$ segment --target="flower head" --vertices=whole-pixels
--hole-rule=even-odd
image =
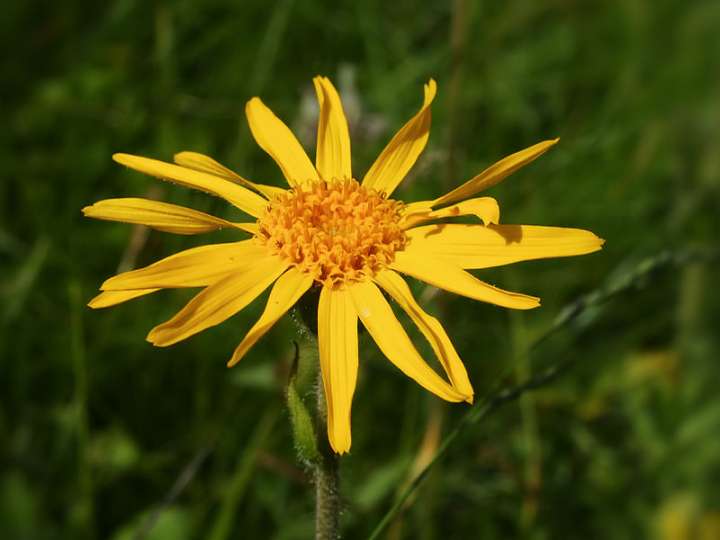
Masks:
[[[114,276],[101,285],[102,292],[88,304],[93,308],[107,307],[166,288],[203,287],[173,318],[151,330],[147,339],[156,346],[169,346],[228,319],[270,288],[265,310],[234,351],[227,365],[232,366],[312,287],[319,287],[318,334],[321,369],[328,408],[328,438],[337,453],[347,452],[351,446],[350,414],[358,367],[358,319],[362,322],[384,355],[405,374],[446,401],[473,401],[473,391],[462,362],[440,322],[419,307],[401,273],[472,299],[519,310],[538,307],[539,298],[496,288],[476,278],[466,270],[493,267],[526,260],[584,254],[598,250],[604,242],[589,231],[555,227],[499,224],[499,207],[492,197],[474,197],[542,154],[558,140],[545,141],[508,156],[450,192],[433,200],[405,204],[390,197],[426,146],[436,85],[433,80],[425,85],[423,106],[394,136],[360,182],[352,175],[349,131],[339,95],[327,78],[315,77],[314,83],[320,108],[315,166],[289,129],[256,97],[247,102],[246,113],[254,139],[277,163],[289,185],[288,189],[253,183],[206,156],[192,152],[177,153],[173,164],[126,154],[114,154],[115,161],[144,173],[222,197],[254,219],[236,223],[169,203],[136,198],[108,199],[82,209],[87,217],[140,224],[176,234],[197,234],[228,227],[250,235],[249,239],[188,249],[143,268]],[[447,377],[440,377],[418,353],[381,291],[387,293],[418,327],[431,346]],[[477,223],[442,223],[444,218],[476,215]]]
[[[318,181],[307,188],[298,188],[273,200],[264,215],[258,220],[259,232],[257,237],[272,252],[289,261],[302,272],[311,275],[318,284],[334,288],[369,279],[393,262],[396,251],[404,250],[408,238],[400,223],[403,203],[383,197],[375,191],[364,187],[352,178],[333,182]]]

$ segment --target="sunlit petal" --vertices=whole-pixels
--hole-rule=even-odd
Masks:
[[[318,310],[318,341],[321,371],[327,406],[327,428],[329,441],[333,449],[340,454],[347,452],[351,445],[351,406],[357,378],[358,357],[357,315],[350,293],[346,290],[334,290],[324,286],[320,295]]]
[[[588,254],[601,249],[604,241],[591,232],[581,229],[524,225],[494,225],[490,226],[459,224],[438,224],[419,227],[406,231],[413,249],[428,253],[433,258],[439,258],[456,266],[467,269],[476,269],[494,267],[527,260]]]
[[[406,229],[413,227],[425,222],[439,219],[471,215],[475,215],[486,225],[499,223],[500,214],[499,205],[495,199],[490,197],[483,197],[466,200],[441,209],[434,210],[416,206],[410,211],[406,210],[403,214],[402,226]]]
[[[469,198],[479,192],[487,189],[498,183],[517,170],[536,159],[560,140],[556,138],[538,143],[530,147],[503,158],[457,188],[433,201],[433,206],[439,206]]]
[[[268,201],[259,195],[237,184],[210,174],[153,159],[120,153],[115,153],[112,158],[117,162],[140,172],[214,195],[222,197],[232,204],[254,217],[260,217],[267,206]]]
[[[436,94],[437,88],[435,81],[431,79],[424,87],[424,102],[419,112],[402,127],[384,149],[365,176],[362,183],[364,187],[374,189],[389,196],[405,177],[425,147],[428,140],[431,120],[431,111],[430,106]]]
[[[242,177],[230,169],[208,156],[196,152],[184,151],[174,155],[174,160],[178,165],[217,176],[226,179],[244,186],[260,193],[269,199],[274,196],[285,192],[286,190],[279,187],[254,183]]]
[[[312,277],[295,269],[291,268],[276,280],[271,291],[264,311],[261,316],[242,341],[237,347],[227,365],[232,368],[247,352],[300,298],[310,287],[314,281]]]
[[[177,234],[190,235],[208,232],[223,228],[239,228],[247,231],[247,226],[252,224],[233,223],[199,211],[164,202],[140,198],[119,198],[103,200],[82,209],[84,215],[91,218],[144,225],[163,231]]]
[[[219,324],[241,310],[256,298],[286,270],[288,264],[274,257],[257,260],[246,272],[231,274],[207,287],[197,295],[177,314],[173,318],[151,330],[146,338],[156,346],[167,346],[178,342],[205,329]]]
[[[88,307],[95,309],[110,307],[161,290],[158,288],[154,288],[150,289],[139,289],[124,291],[103,291],[87,303]]]
[[[348,126],[339,94],[328,78],[318,76],[313,79],[319,105],[319,110],[317,142],[316,168],[322,178],[327,181],[352,178],[351,163],[351,150]]]
[[[390,270],[386,270],[376,275],[374,279],[402,308],[419,328],[432,347],[435,354],[453,385],[459,392],[466,396],[473,397],[473,390],[465,368],[451,341],[440,322],[434,317],[430,315],[419,306],[406,283],[401,276]]]
[[[530,309],[540,306],[539,298],[502,290],[479,280],[469,273],[456,266],[437,258],[432,258],[430,253],[424,251],[411,243],[408,249],[402,252],[396,253],[395,261],[389,267],[393,269],[445,290],[477,300],[515,309]]]
[[[282,171],[289,185],[294,187],[319,180],[318,173],[302,147],[289,128],[258,98],[254,96],[246,105],[246,114],[251,131],[258,145],[273,158]]]
[[[432,369],[426,363],[416,349],[377,286],[371,282],[361,282],[353,285],[349,289],[357,314],[380,349],[387,358],[404,373],[422,386],[445,400],[456,402],[468,400],[472,397],[464,394],[444,380]]]
[[[101,287],[104,291],[158,288],[171,288],[194,287],[210,285],[231,273],[242,273],[252,268],[258,260],[266,259],[269,254],[268,249],[252,239],[239,242],[206,245],[182,251],[159,261],[146,267],[122,273],[105,281]]]

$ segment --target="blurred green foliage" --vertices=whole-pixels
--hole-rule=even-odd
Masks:
[[[562,136],[559,146],[494,189],[506,222],[587,227],[608,240],[604,251],[585,257],[527,263],[483,273],[493,283],[542,296],[543,309],[520,314],[415,287],[444,323],[466,363],[479,396],[501,383],[517,381],[562,356],[579,356],[578,367],[550,386],[501,409],[461,437],[387,532],[387,538],[659,538],[671,540],[720,538],[720,425],[717,260],[691,261],[653,273],[646,281],[564,329],[529,355],[526,345],[547,329],[564,306],[661,251],[717,250],[720,208],[719,2],[667,0],[456,2],[278,0],[274,2],[213,0],[74,2],[9,2],[0,19],[3,128],[0,134],[0,539],[83,539],[308,538],[313,534],[312,491],[307,472],[296,462],[284,394],[293,355],[294,323],[284,320],[231,372],[224,362],[257,315],[262,301],[220,326],[169,349],[154,349],[143,340],[147,331],[179,309],[189,292],[168,291],[103,311],[84,307],[102,281],[122,267],[141,265],[204,241],[82,219],[81,207],[106,197],[150,195],[226,217],[232,212],[219,200],[161,183],[113,164],[110,155],[119,150],[168,160],[181,149],[208,153],[250,179],[280,184],[281,174],[252,141],[243,115],[245,100],[258,94],[312,146],[314,134],[312,75],[327,74],[339,84],[352,122],[354,170],[360,176],[388,139],[420,104],[422,83],[434,76],[439,86],[429,147],[399,192],[406,201],[437,195],[504,155],[549,137]],[[364,539],[466,408],[440,403],[394,369],[364,336],[353,420],[353,449],[342,465],[344,536]]]

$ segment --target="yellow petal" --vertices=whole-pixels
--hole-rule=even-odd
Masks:
[[[517,293],[510,292],[499,289],[479,280],[464,270],[441,259],[432,257],[432,253],[424,251],[411,243],[406,250],[395,254],[395,261],[389,266],[393,269],[411,276],[442,289],[477,300],[515,309],[529,309],[537,307],[541,304],[538,298]]]
[[[243,230],[253,235],[257,235],[259,232],[259,226],[257,222],[247,223],[231,222],[231,225],[236,228]]]
[[[374,279],[401,307],[411,318],[427,339],[453,385],[459,392],[468,397],[470,402],[474,393],[465,368],[451,341],[440,322],[434,317],[430,315],[419,306],[406,283],[401,276],[390,270],[386,270],[377,274]]]
[[[434,201],[430,200],[423,201],[418,201],[407,203],[405,203],[401,210],[402,216],[409,216],[413,214],[419,214],[432,211]]]
[[[447,204],[468,198],[479,192],[489,188],[498,183],[514,172],[537,158],[558,142],[559,138],[544,141],[506,157],[489,167],[476,176],[445,195],[434,200],[432,206],[437,206]]]
[[[488,197],[483,197],[466,200],[441,209],[433,210],[428,207],[415,206],[409,212],[406,207],[401,224],[404,229],[408,229],[426,221],[469,215],[475,215],[486,225],[498,223],[500,211],[498,203],[494,198]]]
[[[428,140],[431,120],[431,113],[430,106],[436,94],[437,87],[435,81],[431,79],[424,87],[424,102],[419,112],[402,127],[384,149],[365,176],[362,183],[364,187],[374,189],[389,196],[405,177],[423,150]]]
[[[256,298],[286,270],[287,264],[276,257],[270,256],[256,261],[251,268],[244,272],[233,273],[207,287],[197,295],[179,312],[170,320],[153,328],[146,339],[157,346],[168,346],[183,340],[203,330],[221,323],[241,310]]]
[[[264,311],[258,320],[235,350],[227,365],[229,367],[234,366],[261,337],[291,308],[310,287],[313,282],[313,278],[307,274],[301,272],[292,267],[276,281],[271,291]]]
[[[213,231],[225,227],[237,227],[235,224],[199,211],[168,203],[140,198],[119,198],[103,200],[82,209],[84,216],[98,219],[145,225],[161,231],[189,235]],[[240,228],[244,228],[244,224],[239,224]]]
[[[470,397],[462,393],[440,377],[422,358],[394,314],[391,308],[376,285],[370,282],[361,282],[355,284],[348,289],[352,297],[357,314],[380,349],[389,360],[409,377],[431,392],[448,401],[458,402],[466,400]]]
[[[140,172],[221,197],[245,212],[255,217],[260,217],[263,213],[268,204],[267,200],[255,193],[239,185],[213,175],[203,172],[189,169],[176,165],[163,162],[158,160],[132,155],[118,153],[113,155],[113,159],[117,162]]]
[[[96,296],[88,303],[88,307],[95,309],[110,307],[160,290],[159,288],[152,288],[150,289],[140,289],[125,291],[105,291]]]
[[[285,189],[278,187],[261,184],[257,184],[244,178],[215,160],[205,155],[194,152],[186,151],[175,154],[174,161],[180,166],[215,175],[242,185],[260,193],[269,199],[286,191]]]
[[[317,141],[316,168],[322,178],[329,182],[334,180],[348,179],[352,177],[351,164],[351,150],[348,126],[339,94],[328,78],[318,76],[313,79],[319,105],[319,112]]]
[[[406,232],[414,249],[429,253],[434,258],[439,258],[453,265],[468,269],[478,269],[499,266],[527,260],[588,254],[601,249],[604,241],[590,231],[570,228],[523,225],[495,225],[489,226],[458,224],[436,224],[415,228]]]
[[[327,406],[327,429],[329,442],[335,452],[341,454],[347,452],[351,445],[351,406],[357,378],[358,356],[357,314],[348,290],[333,290],[324,286],[320,295],[318,310],[318,341],[321,371]]]
[[[254,97],[246,105],[246,114],[251,131],[258,145],[273,158],[282,171],[290,186],[294,187],[319,180],[317,172],[301,145],[291,131],[259,98]]]
[[[239,242],[206,245],[182,251],[143,268],[122,273],[107,280],[102,284],[101,291],[159,288],[172,288],[195,287],[210,285],[231,273],[241,273],[253,267],[256,260],[265,258],[269,255],[266,248],[251,239]]]

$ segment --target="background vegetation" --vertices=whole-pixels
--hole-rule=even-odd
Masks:
[[[438,194],[506,154],[555,135],[563,139],[552,151],[493,190],[507,222],[590,228],[608,241],[603,251],[586,257],[526,263],[482,274],[493,283],[542,296],[542,309],[520,314],[417,287],[427,307],[440,315],[466,363],[480,399],[559,362],[573,362],[554,382],[504,405],[464,431],[383,534],[386,538],[720,538],[720,450],[718,245],[720,166],[719,2],[711,0],[514,0],[506,2],[319,1],[69,1],[8,3],[0,20],[3,124],[0,140],[0,537],[6,539],[84,539],[309,538],[313,527],[311,485],[295,459],[284,396],[296,327],[286,319],[231,372],[223,363],[259,312],[262,301],[225,324],[168,349],[154,349],[144,341],[145,332],[180,308],[189,293],[170,291],[101,312],[84,307],[104,278],[208,239],[180,237],[81,218],[80,207],[110,196],[151,196],[232,217],[223,202],[131,172],[110,161],[116,150],[167,159],[180,149],[206,152],[251,179],[280,184],[281,174],[250,138],[243,112],[245,100],[258,94],[312,146],[315,131],[311,76],[325,73],[340,85],[352,123],[355,172],[360,176],[391,135],[420,104],[422,83],[433,76],[439,83],[430,144],[400,193],[407,201]],[[365,339],[354,409],[352,453],[342,463],[345,537],[365,539],[468,408],[441,403],[401,375]],[[530,346],[557,323],[558,330],[535,347]]]

